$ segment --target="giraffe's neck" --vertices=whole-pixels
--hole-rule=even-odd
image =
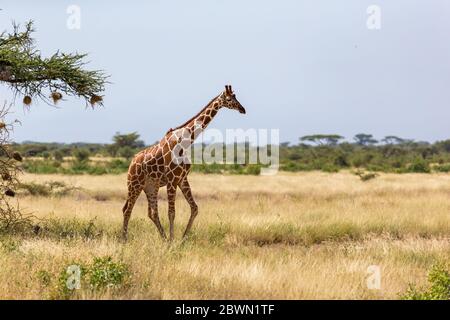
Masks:
[[[220,107],[218,102],[214,100],[214,101],[206,106],[198,115],[191,120],[185,128],[186,128],[192,131],[193,130],[200,128],[203,130],[208,126],[217,113]]]
[[[219,99],[217,97],[212,100],[195,116],[182,125],[173,130],[174,131],[184,130],[191,134],[192,141],[206,128],[215,116],[220,108]]]

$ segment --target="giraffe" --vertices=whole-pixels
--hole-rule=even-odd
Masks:
[[[122,234],[125,241],[127,239],[128,223],[136,201],[141,192],[145,192],[148,202],[148,216],[155,225],[161,237],[167,239],[165,232],[159,220],[158,207],[158,194],[159,188],[166,186],[167,190],[169,226],[169,241],[173,241],[174,235],[175,201],[177,187],[180,188],[186,200],[190,206],[191,211],[189,220],[183,235],[183,239],[187,236],[198,213],[198,206],[193,197],[187,177],[190,170],[190,162],[183,158],[185,148],[192,144],[200,132],[205,129],[220,109],[224,107],[238,111],[242,114],[247,113],[236,97],[230,85],[226,85],[225,90],[214,98],[196,115],[178,127],[169,129],[160,142],[141,151],[135,155],[129,166],[127,178],[128,194],[126,202],[123,208],[123,227]],[[187,142],[184,146],[180,146]]]

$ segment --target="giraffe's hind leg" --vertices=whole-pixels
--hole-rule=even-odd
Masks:
[[[153,221],[158,231],[163,239],[166,239],[166,235],[162,226],[160,222],[158,210],[158,200],[157,195],[158,197],[159,183],[156,181],[152,181],[148,183],[144,189],[144,191],[146,194],[148,202],[148,214],[149,218]]]
[[[169,227],[169,241],[172,242],[174,238],[174,229],[175,209],[176,188],[176,184],[168,183],[167,186],[168,206]]]
[[[128,227],[129,220],[134,206],[137,199],[142,190],[141,186],[137,188],[133,188],[129,187],[128,196],[125,204],[122,210],[123,212],[123,219],[124,217],[123,223],[122,236],[125,241],[127,239]]]
[[[185,198],[189,204],[191,209],[191,215],[185,230],[183,237],[184,238],[187,236],[198,213],[198,207],[193,197],[189,183],[187,179],[187,177],[185,177],[182,181],[179,186]]]

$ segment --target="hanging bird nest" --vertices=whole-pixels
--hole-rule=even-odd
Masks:
[[[19,161],[21,162],[23,159],[19,152],[13,152],[12,157],[14,160]]]
[[[62,98],[62,94],[58,92],[57,93],[56,91],[51,93],[50,98],[53,100],[54,104],[57,104],[59,100],[63,99]]]
[[[27,97],[26,95],[23,99],[23,103],[26,107],[27,106],[31,105],[32,101],[32,98],[31,97],[27,95]]]
[[[90,103],[92,107],[93,106],[98,103],[101,103],[103,100],[102,96],[94,95],[92,95],[90,99]]]

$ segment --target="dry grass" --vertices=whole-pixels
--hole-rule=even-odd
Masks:
[[[185,243],[176,242],[169,246],[158,238],[156,229],[147,217],[147,205],[142,195],[135,208],[130,225],[130,240],[124,245],[118,238],[122,220],[121,209],[126,195],[125,176],[88,176],[26,175],[23,180],[39,182],[57,180],[83,189],[68,196],[51,198],[24,196],[21,204],[41,218],[51,219],[39,236],[2,236],[0,247],[0,298],[54,298],[58,275],[71,263],[90,263],[94,257],[110,256],[130,267],[130,277],[121,288],[98,291],[83,287],[72,298],[174,299],[178,298],[293,299],[333,298],[394,299],[412,282],[423,285],[428,268],[437,261],[450,261],[450,175],[440,174],[383,175],[368,182],[361,182],[358,177],[347,173],[330,174],[316,173],[282,174],[267,177],[245,176],[191,175],[190,179],[200,210],[191,238]],[[180,194],[177,203],[176,231],[179,239],[189,216],[189,208]],[[371,264],[381,267],[381,289],[367,289],[367,269]],[[167,229],[165,192],[161,191],[160,212],[163,223]],[[44,283],[39,275],[44,272],[49,275],[50,283]]]

